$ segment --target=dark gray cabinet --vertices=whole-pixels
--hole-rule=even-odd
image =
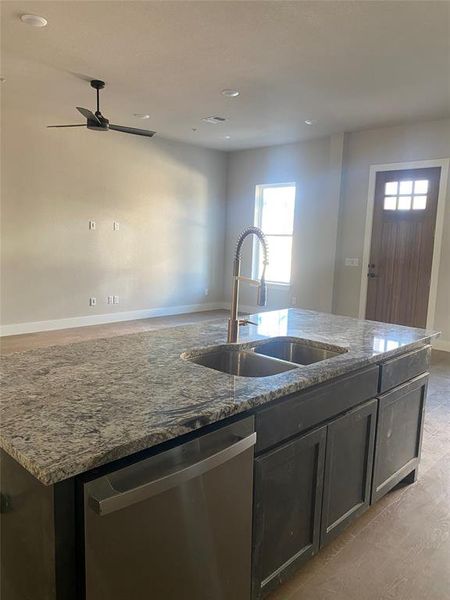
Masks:
[[[320,541],[321,546],[334,537],[353,520],[365,511],[370,506],[370,498],[377,410],[377,400],[375,399],[360,406],[332,422],[327,428],[327,439],[324,486]]]
[[[76,600],[78,591],[75,568],[75,531],[74,480],[66,480],[51,486],[46,486],[39,481],[4,451],[0,449],[0,529],[1,537],[0,557],[1,561],[0,596],[1,600]]]
[[[428,345],[405,354],[386,361],[380,365],[380,382],[379,389],[380,393],[384,393],[406,382],[427,371],[430,363],[431,355],[431,346]]]
[[[372,503],[380,498],[406,477],[410,476],[411,482],[415,477],[420,458],[425,401],[428,381],[428,373],[423,374],[379,397],[379,407],[375,454],[374,473],[372,491]]]
[[[256,453],[261,452],[275,446],[289,438],[310,430],[353,408],[364,401],[372,399],[377,395],[379,380],[379,366],[371,366],[356,372],[342,376],[331,381],[320,385],[313,389],[295,393],[257,411],[256,416],[256,426],[257,434]]]
[[[254,464],[252,566],[252,593],[254,599],[262,597],[275,588],[367,508],[401,481],[414,482],[419,465],[428,374],[429,346],[412,351],[280,399],[254,410],[257,436],[256,455]],[[2,556],[2,594],[12,600],[37,599],[67,600],[84,598],[83,591],[77,584],[84,581],[82,550],[83,546],[82,509],[79,483],[92,479],[94,472],[47,487],[39,483],[10,457],[1,452],[2,493],[0,507],[2,526]],[[138,454],[141,460],[178,445],[176,440]],[[95,470],[96,477],[124,464],[120,461]],[[233,543],[240,544],[239,535]]]
[[[253,598],[260,597],[275,587],[303,562],[312,556],[319,549],[320,531],[320,521],[326,438],[326,426],[292,440],[255,459],[254,535],[253,564]]]

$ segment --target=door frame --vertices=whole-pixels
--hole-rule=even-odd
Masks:
[[[448,176],[450,165],[450,158],[370,165],[369,174],[368,196],[366,212],[363,252],[360,287],[359,318],[365,319],[368,283],[367,274],[367,265],[369,264],[371,247],[376,176],[378,172],[386,171],[441,167],[436,217],[435,231],[430,288],[427,312],[426,328],[433,328],[434,324],[440,259],[441,253]]]

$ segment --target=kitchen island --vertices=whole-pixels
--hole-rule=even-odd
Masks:
[[[10,588],[19,590],[14,598],[92,598],[80,583],[84,578],[84,509],[80,488],[86,481],[161,452],[241,418],[253,417],[256,433],[254,473],[252,594],[255,598],[265,594],[401,480],[413,481],[417,475],[431,339],[436,332],[292,309],[252,315],[255,324],[241,329],[240,345],[244,348],[271,338],[300,338],[304,344],[338,351],[330,358],[265,377],[235,377],[192,361],[207,348],[225,344],[227,324],[221,320],[163,330],[23,352],[4,357],[1,436],[4,482],[2,496],[5,530],[17,539],[14,511],[18,513],[25,547],[10,546],[4,569]],[[24,555],[37,566],[26,582],[19,574]],[[38,524],[31,505],[40,505]],[[301,491],[295,485],[296,480],[302,482]],[[22,502],[15,500],[19,488]]]

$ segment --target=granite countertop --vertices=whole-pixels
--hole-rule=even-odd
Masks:
[[[229,375],[195,364],[180,357],[183,352],[194,352],[198,349],[224,343],[226,339],[226,320],[222,319],[152,331],[15,353],[2,357],[2,377],[0,446],[45,485],[52,484],[186,433],[296,391],[315,385],[351,371],[402,353],[429,342],[438,332],[362,320],[297,309],[287,309],[254,315],[250,318],[258,324],[241,327],[240,343],[282,335],[294,336],[348,348],[347,352],[328,360],[268,377],[246,378]]]

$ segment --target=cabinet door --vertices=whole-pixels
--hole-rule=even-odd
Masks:
[[[372,490],[372,502],[376,501],[389,491],[399,482],[418,468],[422,436],[424,410],[428,380],[428,374],[425,373],[379,397],[379,410],[376,440],[374,474]]]
[[[257,458],[255,462],[254,532],[253,565],[253,596],[257,598],[274,588],[301,563],[310,557],[319,549],[320,515],[322,496],[326,433],[326,426],[303,436],[295,439]]]
[[[370,506],[370,497],[377,411],[377,399],[370,401],[337,419],[328,426],[322,515],[321,528],[321,546],[334,537],[354,519],[364,512]]]

